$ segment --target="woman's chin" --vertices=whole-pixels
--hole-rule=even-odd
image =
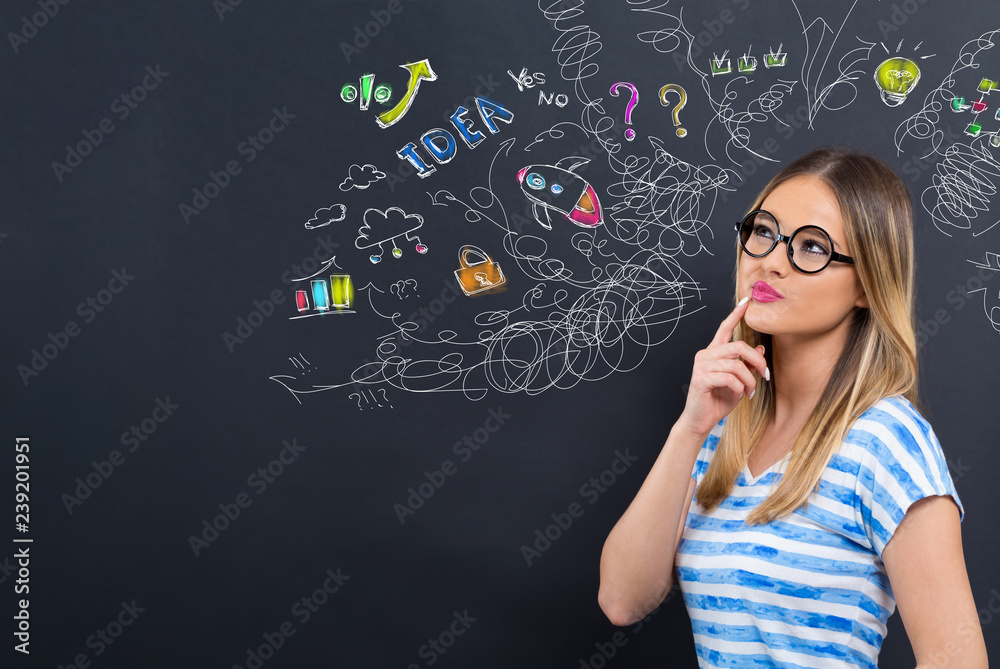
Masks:
[[[747,309],[743,319],[746,324],[752,329],[758,333],[772,335],[778,333],[775,331],[777,325],[776,318],[771,313],[761,313],[760,307],[752,302]]]

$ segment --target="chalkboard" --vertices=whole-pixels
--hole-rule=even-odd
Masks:
[[[89,667],[598,667],[697,666],[690,622],[676,590],[644,623],[613,627],[596,604],[602,542],[638,490],[683,407],[694,354],[706,345],[732,304],[736,243],[732,226],[779,167],[818,146],[841,146],[881,156],[904,178],[914,201],[922,397],[966,509],[963,532],[968,571],[987,645],[996,653],[1000,639],[996,525],[1000,379],[1000,119],[1000,25],[992,2],[611,1],[461,2],[394,0],[277,3],[231,0],[131,3],[16,0],[3,5],[4,142],[0,260],[5,288],[3,439],[4,543],[0,556],[6,666]],[[912,652],[897,614],[882,647],[882,667],[914,666]]]

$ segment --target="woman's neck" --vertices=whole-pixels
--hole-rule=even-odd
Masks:
[[[775,395],[775,425],[779,428],[790,423],[802,423],[819,401],[825,389],[845,345],[847,327],[838,327],[833,330],[818,334],[772,335],[772,379]]]

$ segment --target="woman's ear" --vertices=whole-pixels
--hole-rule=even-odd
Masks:
[[[868,308],[868,302],[866,293],[862,292],[861,296],[857,299],[856,306],[862,308]]]

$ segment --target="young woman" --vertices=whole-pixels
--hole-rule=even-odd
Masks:
[[[987,668],[985,645],[966,570],[959,527],[964,511],[938,440],[919,410],[914,312],[914,260],[911,205],[907,189],[887,165],[875,158],[837,150],[816,150],[782,169],[765,188],[737,228],[736,305],[707,347],[696,354],[686,404],[641,489],[607,538],[601,558],[600,606],[614,625],[631,625],[659,605],[677,581],[690,617],[700,667],[875,667],[889,617],[897,605],[919,667]]]

